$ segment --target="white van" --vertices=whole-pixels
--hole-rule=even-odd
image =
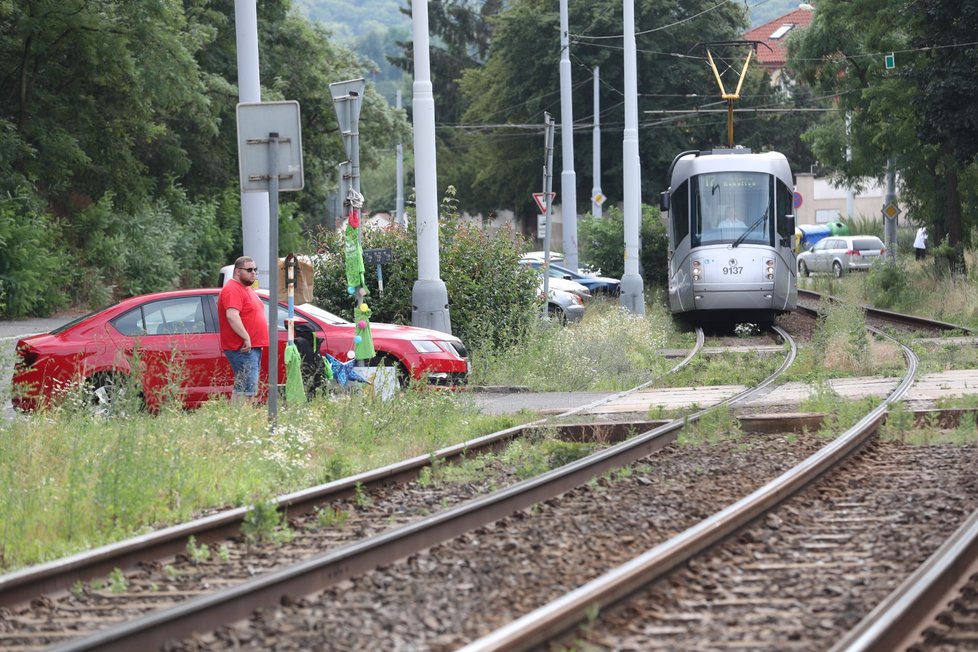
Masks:
[[[227,265],[220,268],[218,283],[217,287],[222,287],[232,280],[233,276],[234,264],[230,265]]]

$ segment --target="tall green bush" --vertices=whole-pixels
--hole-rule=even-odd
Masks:
[[[531,320],[538,314],[537,274],[519,265],[520,252],[529,247],[519,237],[491,236],[476,225],[464,222],[455,216],[450,205],[443,205],[443,218],[439,228],[440,258],[440,275],[446,286],[453,332],[471,348],[501,348],[519,341],[526,333]],[[412,293],[417,274],[417,250],[414,230],[391,227],[382,229],[361,229],[363,248],[391,248],[393,261],[382,267],[383,293],[379,289],[376,266],[367,266],[365,277],[369,292],[368,301],[374,321],[407,324],[412,322]],[[314,292],[318,305],[347,318],[352,316],[353,302],[346,284],[342,234],[324,229],[315,233],[314,242],[317,250]]]
[[[578,220],[578,236],[580,260],[601,271],[603,275],[619,278],[624,274],[624,219],[622,209],[612,206],[599,219],[588,213]],[[667,278],[667,259],[668,241],[666,229],[658,208],[642,205],[639,260],[643,279],[646,285],[664,286]]]
[[[866,278],[866,294],[873,298],[873,305],[880,308],[895,310],[912,307],[915,295],[908,281],[909,271],[903,263],[890,264],[884,261],[879,261],[870,268]]]
[[[0,314],[7,318],[21,318],[35,314],[47,314],[63,306],[66,300],[63,290],[63,270],[72,266],[73,262],[63,248],[61,235],[57,226],[36,204],[32,197],[24,191],[16,196],[0,197],[0,297]]]

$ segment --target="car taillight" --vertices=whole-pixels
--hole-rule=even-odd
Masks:
[[[846,251],[846,255],[858,255],[861,253],[857,250],[855,250],[851,249]]]
[[[886,252],[886,251],[885,247],[881,247],[880,252],[880,256],[884,256]]]

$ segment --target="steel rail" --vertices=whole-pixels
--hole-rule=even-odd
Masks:
[[[944,331],[960,331],[964,333],[975,333],[971,328],[937,320],[885,310],[864,305],[860,306],[868,315],[913,326]],[[836,300],[830,295],[824,295],[820,293],[808,290],[798,289],[799,298],[803,295],[810,299],[820,301],[824,299],[831,301]],[[803,308],[808,312],[812,309]]]
[[[588,619],[595,609],[604,609],[627,598],[643,588],[663,578],[670,572],[696,555],[732,535],[816,480],[865,443],[876,430],[886,413],[889,404],[901,398],[913,383],[918,367],[918,359],[911,349],[898,343],[903,350],[908,369],[903,379],[885,400],[831,443],[799,464],[752,493],[672,538],[605,574],[526,615],[463,647],[459,652],[519,651],[533,649],[568,632]],[[866,329],[894,341],[891,337],[874,328]]]
[[[675,432],[720,406],[747,400],[775,381],[795,361],[798,347],[784,330],[773,327],[790,346],[781,367],[756,386],[745,390],[712,407],[675,420],[559,468],[425,518],[328,552],[292,566],[268,573],[222,591],[192,599],[51,648],[60,652],[86,650],[129,650],[147,647],[158,647],[168,640],[183,638],[248,617],[257,609],[278,604],[283,597],[307,595],[505,517],[577,487],[602,474],[645,457],[675,440]]]
[[[185,551],[188,539],[193,536],[201,545],[236,535],[252,507],[247,506],[228,510],[49,562],[33,566],[0,576],[0,607],[18,604],[42,594],[67,590],[77,582],[105,576],[117,568],[129,568],[141,561],[167,557]],[[704,348],[705,336],[702,328],[696,328],[696,344],[684,358],[665,373],[635,387],[552,416],[512,427],[389,465],[277,497],[273,502],[280,512],[304,513],[323,503],[352,496],[359,486],[369,488],[413,479],[434,461],[450,461],[478,450],[498,448],[521,435],[526,430],[546,424],[549,420],[570,416],[639,391],[687,365]],[[604,430],[622,429],[622,424],[601,424]]]
[[[907,649],[917,641],[922,633],[947,606],[978,569],[978,510],[963,523],[953,535],[912,574],[831,648],[830,652],[861,652],[873,650],[887,650]]]

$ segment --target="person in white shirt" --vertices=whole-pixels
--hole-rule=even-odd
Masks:
[[[926,255],[926,245],[928,236],[927,231],[925,226],[922,226],[917,230],[913,246],[915,251],[915,260],[919,261],[924,259]]]

